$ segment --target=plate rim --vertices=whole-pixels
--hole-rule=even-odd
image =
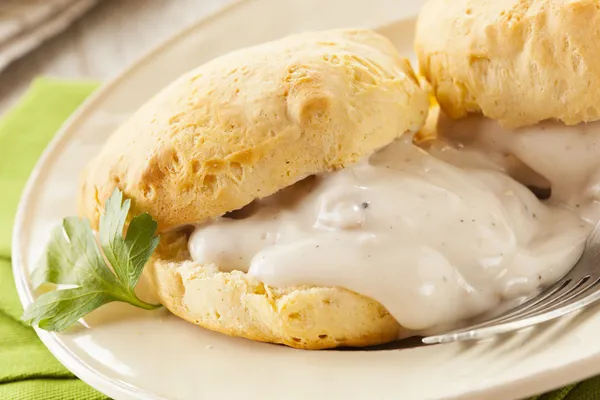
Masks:
[[[22,191],[13,225],[11,246],[12,270],[19,299],[24,308],[33,303],[34,293],[30,286],[29,278],[25,272],[22,249],[24,245],[21,240],[27,217],[27,211],[37,190],[36,183],[44,177],[46,164],[58,156],[58,150],[69,143],[69,139],[76,133],[76,127],[80,120],[93,111],[94,106],[103,99],[124,79],[134,73],[139,67],[171,45],[195,30],[241,5],[255,0],[233,0],[182,29],[157,45],[136,59],[92,93],[63,124],[49,143],[36,163]],[[597,353],[583,357],[574,362],[552,369],[530,374],[506,384],[500,383],[458,396],[447,396],[443,399],[480,399],[482,395],[496,397],[508,394],[508,389],[521,397],[533,396],[541,391],[548,391],[590,378],[600,373],[600,350]],[[169,400],[122,381],[110,377],[98,371],[84,361],[63,344],[56,333],[46,331],[34,326],[36,334],[53,355],[72,373],[95,389],[111,397],[145,400]]]

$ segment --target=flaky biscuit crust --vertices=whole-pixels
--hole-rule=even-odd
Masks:
[[[407,60],[402,58],[387,39],[369,30],[337,30],[296,35],[222,56],[184,75],[150,100],[110,137],[100,153],[87,167],[83,175],[79,198],[79,212],[96,226],[103,204],[116,186],[133,199],[135,210],[149,212],[158,222],[161,232],[182,224],[197,222],[241,208],[255,199],[267,196],[307,176],[346,166],[386,145],[408,130],[416,130],[423,124],[428,108],[427,94],[420,86]]]
[[[149,263],[146,271],[156,289],[162,304],[174,314],[192,323],[227,335],[248,338],[256,341],[276,343],[303,349],[323,349],[343,346],[361,347],[386,343],[408,335],[382,305],[369,298],[342,288],[307,287],[272,288],[239,271],[221,272],[214,266],[204,266],[189,261],[177,262],[155,259]]]
[[[375,345],[396,339],[405,332],[382,305],[366,297],[342,288],[306,287],[272,288],[239,271],[221,272],[217,266],[194,264],[187,253],[187,234],[174,230],[179,226],[197,223],[243,207],[255,199],[267,196],[308,176],[347,166],[391,142],[407,131],[416,131],[424,124],[429,103],[428,93],[421,88],[409,64],[384,37],[368,30],[339,30],[303,34],[228,54],[184,75],[154,97],[112,135],[99,155],[92,161],[83,174],[78,209],[97,226],[102,204],[117,186],[132,200],[136,212],[149,212],[158,222],[162,243],[144,272],[165,306],[181,318],[209,329],[231,335],[307,349]]]
[[[176,315],[189,322],[217,332],[258,341],[282,344],[300,349],[325,349],[343,346],[360,347],[382,344],[409,336],[410,332],[403,328],[381,304],[369,298],[342,288],[300,286],[283,288],[271,287],[240,271],[222,272],[214,265],[202,265],[191,261],[187,246],[191,230],[181,229],[163,234],[158,248],[144,270],[143,279],[148,283],[163,305]]]
[[[509,128],[531,125],[546,119],[557,119],[569,125],[597,120],[600,116],[600,6],[597,0],[431,0],[422,8],[417,25],[415,48],[420,64],[420,71],[432,85],[442,109],[452,118],[459,118],[471,113],[482,113]]]

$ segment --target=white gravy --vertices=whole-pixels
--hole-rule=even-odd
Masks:
[[[581,254],[584,242],[591,229],[589,223],[598,219],[600,211],[596,198],[600,192],[600,123],[569,127],[556,123],[545,123],[515,132],[506,132],[492,121],[474,117],[463,121],[440,123],[440,137],[417,147],[409,134],[358,164],[340,171],[309,178],[233,214],[238,219],[221,217],[197,227],[189,241],[190,254],[196,263],[217,265],[221,270],[242,270],[272,286],[310,285],[343,287],[377,300],[406,328],[415,332],[434,332],[493,309],[504,301],[535,293],[539,287],[553,283],[569,270]],[[515,178],[528,185],[551,188],[553,194],[548,201],[541,201]]]

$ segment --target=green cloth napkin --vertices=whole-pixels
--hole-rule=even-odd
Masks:
[[[5,400],[90,400],[107,398],[79,380],[61,365],[39,340],[33,330],[20,322],[22,310],[13,282],[10,259],[11,232],[15,212],[20,195],[27,178],[46,145],[65,120],[96,87],[96,82],[76,82],[42,78],[35,81],[20,103],[0,120],[0,352],[0,399]],[[530,400],[600,400],[600,376],[536,397]]]
[[[35,163],[50,140],[66,119],[98,85],[91,82],[73,82],[50,79],[38,79],[33,83],[21,102],[0,120],[0,400],[94,400],[107,398],[79,380],[57,361],[41,342],[33,330],[20,322],[22,310],[13,281],[10,253],[12,224],[20,194]]]

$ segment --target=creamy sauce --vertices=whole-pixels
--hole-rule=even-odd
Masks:
[[[189,247],[193,260],[202,264],[214,264],[222,270],[242,270],[273,286],[313,285],[343,287],[379,301],[406,328],[416,332],[435,332],[459,321],[492,310],[504,301],[532,294],[540,287],[555,282],[572,267],[582,252],[584,240],[592,227],[579,216],[594,222],[600,212],[595,200],[600,180],[600,150],[595,147],[600,137],[600,125],[565,126],[555,123],[542,124],[519,132],[505,132],[493,122],[477,117],[462,122],[442,124],[440,138],[417,147],[409,134],[355,166],[340,171],[309,178],[241,210],[198,227],[190,238]],[[526,184],[552,190],[551,199],[543,202],[515,178]]]
[[[558,122],[545,122],[513,132],[504,130],[494,121],[480,117],[474,117],[452,122],[443,119],[440,124],[441,132],[448,141],[444,142],[440,140],[432,146],[431,154],[455,165],[464,167],[466,162],[474,162],[474,158],[486,158],[488,162],[487,167],[494,164],[497,169],[506,173],[525,184],[531,184],[537,186],[546,185],[552,189],[551,203],[566,206],[593,224],[600,219],[600,133],[600,122],[567,126]]]

